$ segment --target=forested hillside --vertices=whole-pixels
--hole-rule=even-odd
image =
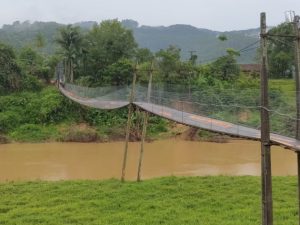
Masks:
[[[191,51],[198,56],[198,61],[204,63],[209,61],[226,53],[226,48],[233,48],[238,50],[258,40],[258,29],[255,29],[240,31],[220,32],[197,28],[189,25],[174,25],[167,27],[162,26],[158,27],[145,26],[141,26],[135,21],[129,20],[125,20],[121,23],[126,27],[132,29],[136,41],[141,48],[149,48],[152,52],[156,52],[162,49],[166,49],[168,46],[173,45],[181,49],[181,55],[184,60],[190,58],[190,51]],[[57,47],[54,41],[57,34],[57,29],[63,25],[53,22],[36,22],[32,23],[26,22],[16,22],[11,25],[4,25],[2,29],[0,29],[0,41],[9,44],[18,49],[27,45],[36,46],[38,40],[37,36],[44,36],[44,44],[40,50],[45,53],[52,54],[56,51]],[[249,63],[253,62],[256,54],[256,49],[244,53],[237,59],[239,63]],[[77,23],[75,25],[80,27],[86,31],[91,29],[96,22],[90,21]],[[218,41],[218,36],[225,34],[229,40],[223,42]]]
[[[133,30],[136,41],[141,47],[148,48],[155,52],[166,48],[170,45],[174,45],[181,49],[181,54],[184,60],[190,58],[190,51],[197,51],[193,53],[198,54],[198,61],[204,63],[210,61],[221,55],[225,54],[227,48],[232,48],[239,50],[252,43],[258,40],[259,29],[254,29],[242,31],[221,32],[198,28],[188,25],[174,25],[167,27],[160,27],[140,26],[134,21],[127,20],[122,23]],[[247,52],[238,58],[238,63],[249,63],[253,62],[257,51],[254,48],[253,51]],[[226,34],[228,41],[220,43],[218,36]]]

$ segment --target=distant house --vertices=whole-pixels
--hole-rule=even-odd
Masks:
[[[261,65],[259,64],[240,64],[240,70],[245,73],[255,74],[259,74],[261,69]]]

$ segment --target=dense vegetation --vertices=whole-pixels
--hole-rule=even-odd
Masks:
[[[5,143],[8,139],[20,141],[45,141],[49,140],[76,141],[86,141],[107,140],[111,137],[119,138],[124,135],[124,126],[126,122],[126,109],[109,112],[84,108],[63,98],[51,84],[54,79],[55,69],[58,62],[63,62],[66,81],[85,86],[121,85],[130,83],[134,69],[138,69],[138,82],[145,85],[148,81],[149,71],[154,71],[154,83],[163,87],[167,90],[176,92],[184,90],[205,90],[205,94],[197,92],[191,92],[192,97],[198,101],[212,105],[219,101],[224,105],[256,105],[259,100],[259,82],[257,74],[242,74],[236,61],[241,52],[229,47],[224,55],[207,64],[197,64],[197,55],[192,54],[188,60],[182,61],[181,56],[181,48],[171,45],[154,53],[146,48],[139,48],[132,31],[126,28],[118,20],[108,20],[98,24],[94,24],[92,28],[86,29],[71,25],[60,27],[57,31],[54,40],[58,47],[55,54],[48,56],[43,50],[48,43],[42,33],[37,33],[33,42],[29,45],[18,50],[0,42],[0,141]],[[203,105],[202,110],[206,110],[211,117],[224,120],[253,126],[257,126],[259,121],[259,112],[255,109],[250,109],[246,111],[242,108],[225,108],[221,106],[217,106],[212,110]],[[281,96],[281,89],[276,86],[271,95],[271,105],[280,109],[285,109],[293,116],[292,99],[287,104]],[[150,137],[168,131],[167,121],[152,116],[149,131]],[[272,126],[276,132],[286,129],[291,134],[294,126],[292,120],[284,120],[273,115],[275,122]],[[290,54],[291,49],[286,49],[270,41],[270,49],[274,49],[271,56],[279,59],[278,55]],[[282,67],[271,66],[271,71],[274,76],[288,78],[287,73],[290,68],[286,67],[282,74]],[[214,37],[221,47],[231,40],[229,35],[222,35],[218,38]],[[291,32],[288,24],[282,24],[269,32]],[[135,127],[140,128],[141,122],[141,115],[137,112],[134,116]],[[139,139],[140,133],[138,128],[133,134],[133,139]],[[23,29],[23,24],[18,23],[14,25]],[[248,114],[245,122],[244,114]],[[293,62],[291,56],[288,62]],[[130,26],[129,20],[126,27]],[[291,99],[295,96],[287,96]]]
[[[83,142],[100,141],[118,140],[124,137],[125,126],[127,119],[127,109],[108,111],[104,111],[86,108],[74,103],[62,96],[55,87],[47,87],[40,91],[30,92],[26,91],[3,96],[0,97],[0,135],[2,132],[2,142],[13,140],[23,142],[23,141],[32,142],[55,141],[79,141]],[[167,121],[152,116],[149,121],[151,121],[148,132],[150,138],[155,138],[159,133],[167,131]],[[140,130],[134,130],[132,134],[132,141],[140,138]],[[135,123],[141,123],[141,115],[137,112],[133,118]]]
[[[261,223],[261,193],[259,177],[209,177],[179,178],[171,177],[144,181],[140,183],[132,182],[121,183],[115,180],[101,181],[73,181],[51,182],[5,183],[0,184],[0,224],[21,224],[25,225],[46,224],[58,225],[63,224],[100,224],[121,225],[126,224],[151,225],[155,224],[182,225],[200,224],[211,225],[221,224],[226,225],[235,225],[239,224],[250,225]],[[275,224],[287,225],[298,224],[297,182],[295,177],[273,177],[274,220]]]

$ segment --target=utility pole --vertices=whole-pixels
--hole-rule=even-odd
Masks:
[[[294,21],[293,21],[295,36],[295,72],[296,92],[296,106],[297,110],[296,133],[296,139],[300,141],[300,33],[299,29],[300,29],[299,25],[300,17],[298,16],[294,16]],[[297,152],[297,156],[298,176],[298,199],[299,209],[298,207],[299,225],[300,225],[300,152]]]
[[[295,41],[295,73],[296,91],[296,105],[297,111],[296,132],[296,139],[299,140],[300,140],[300,43],[299,24],[300,17],[295,15],[294,19],[294,23],[293,21],[295,36],[296,36]]]
[[[121,180],[123,183],[125,179],[126,165],[127,163],[128,147],[129,140],[131,127],[132,122],[133,104],[135,94],[135,90],[137,74],[137,64],[134,69],[133,80],[132,87],[130,95],[128,110],[128,116],[126,132],[125,146],[124,151],[123,162],[122,171]]]
[[[195,64],[198,57],[198,56],[193,53],[196,53],[198,51],[189,51],[190,53],[190,57],[189,61],[193,64]]]
[[[267,34],[266,17],[266,13],[261,13],[261,47],[262,51],[261,62],[261,98],[261,160],[261,165],[262,187],[262,225],[273,225],[273,214],[272,191],[272,187],[271,164],[271,155],[270,151],[271,147],[270,138],[269,112],[268,95],[268,77],[267,54]]]
[[[190,57],[191,59],[196,51],[189,51],[190,55]]]

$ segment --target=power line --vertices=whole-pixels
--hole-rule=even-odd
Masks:
[[[296,36],[294,35],[288,35],[274,34],[269,34],[269,33],[265,36],[270,37],[277,37],[288,38],[292,38],[296,39]]]
[[[258,48],[258,46],[255,47],[253,47],[239,52],[242,53],[248,52],[251,51],[259,49]]]
[[[241,52],[249,48],[250,47],[254,46],[255,45],[261,41],[259,40],[255,41],[254,43],[252,43],[245,47],[239,50],[239,52]]]
[[[276,42],[278,42],[282,44],[286,45],[290,47],[294,47],[295,46],[287,42],[281,40],[277,38],[272,37],[268,39],[275,41]]]
[[[244,47],[237,51],[237,52],[241,54],[241,53],[245,53],[246,52],[251,51],[258,48],[258,46],[256,47],[251,47],[259,43],[261,41],[259,40],[256,41]],[[221,57],[226,56],[224,53],[223,55],[222,55],[218,57],[211,58],[203,60],[201,60],[202,63],[209,62],[217,59]]]

